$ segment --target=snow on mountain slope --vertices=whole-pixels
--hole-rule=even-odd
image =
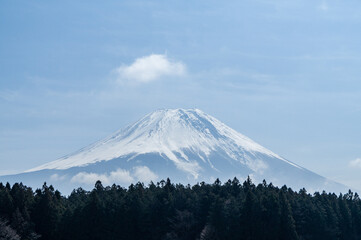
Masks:
[[[191,173],[196,179],[200,168],[197,162],[187,156],[186,150],[196,155],[205,162],[207,161],[214,168],[208,157],[213,151],[223,151],[229,158],[247,165],[255,170],[257,167],[252,162],[252,158],[258,153],[277,158],[290,164],[300,169],[300,167],[284,159],[276,154],[256,143],[247,137],[237,132],[218,120],[197,109],[186,110],[182,109],[175,109],[171,110],[160,110],[149,114],[137,122],[107,138],[77,152],[57,160],[29,170],[26,172],[36,171],[46,169],[66,169],[79,166],[85,166],[100,161],[109,160],[131,154],[135,156],[148,153],[157,153],[168,158],[174,162],[178,169]],[[262,163],[258,163],[258,167],[263,167]]]
[[[347,191],[346,187],[318,175],[283,158],[234,130],[213,117],[197,109],[170,109],[156,111],[147,115],[135,123],[102,140],[71,154],[54,161],[29,170],[21,174],[9,176],[0,176],[0,181],[22,181],[37,187],[45,181],[67,191],[80,186],[84,187],[93,185],[96,180],[100,180],[106,184],[116,183],[125,186],[132,182],[141,181],[146,183],[152,180],[156,181],[170,177],[173,181],[188,184],[204,181],[211,182],[218,178],[224,181],[236,177],[242,180],[249,175],[257,182],[265,180],[279,186],[285,184],[297,190],[304,187],[310,191],[318,190],[337,191]]]

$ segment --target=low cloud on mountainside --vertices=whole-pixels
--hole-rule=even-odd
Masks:
[[[156,181],[159,177],[146,166],[138,166],[133,168],[131,172],[120,168],[115,171],[113,171],[108,174],[106,173],[102,174],[83,172],[77,174],[71,178],[71,182],[75,183],[90,184],[94,184],[99,179],[103,184],[107,185],[116,184],[129,184],[135,181],[145,182]]]

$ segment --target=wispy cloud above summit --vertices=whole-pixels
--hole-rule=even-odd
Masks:
[[[172,77],[181,76],[186,73],[186,67],[184,63],[170,59],[166,55],[156,54],[151,54],[151,55],[138,58],[130,65],[123,65],[116,69],[118,83],[128,82],[139,83],[146,83],[158,80],[164,77]]]

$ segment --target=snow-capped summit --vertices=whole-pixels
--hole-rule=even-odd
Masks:
[[[286,184],[295,188],[305,187],[311,190],[323,189],[334,191],[343,186],[328,180],[283,158],[229,127],[220,121],[198,109],[169,109],[152,112],[138,121],[102,140],[71,154],[54,161],[26,171],[26,176],[36,173],[44,172],[48,173],[48,179],[55,181],[66,181],[76,184],[94,183],[98,178],[109,184],[113,182],[124,184],[134,181],[155,181],[169,177],[174,181],[186,183],[193,183],[201,181],[211,182],[216,178],[225,180],[235,177],[243,179],[249,175],[257,181],[265,179],[279,185]]]
[[[105,161],[128,155],[136,156],[149,153],[157,153],[173,161],[177,168],[190,173],[197,178],[200,167],[197,161],[188,155],[196,156],[204,162],[208,162],[212,167],[216,169],[209,158],[212,152],[221,152],[230,159],[248,165],[254,169],[252,162],[246,162],[258,153],[277,158],[298,167],[258,144],[247,137],[237,132],[218,120],[197,109],[168,109],[166,110],[159,110],[147,115],[137,122],[103,140],[96,143],[77,152],[50,163],[28,170],[28,172],[46,169],[67,169],[73,167],[84,166],[101,161]]]

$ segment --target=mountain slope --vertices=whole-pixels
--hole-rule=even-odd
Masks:
[[[171,109],[156,111],[147,115],[135,123],[98,142],[57,160],[26,171],[22,176],[30,176],[37,174],[46,180],[54,182],[65,182],[71,185],[93,183],[98,179],[110,184],[114,182],[125,184],[136,181],[156,181],[168,177],[175,181],[185,183],[193,183],[203,181],[209,182],[217,178],[224,180],[235,177],[243,179],[249,175],[258,182],[264,179],[278,185],[286,184],[294,188],[307,187],[310,191],[324,189],[331,191],[345,191],[344,186],[328,180],[283,158],[258,144],[211,116],[197,109]]]

